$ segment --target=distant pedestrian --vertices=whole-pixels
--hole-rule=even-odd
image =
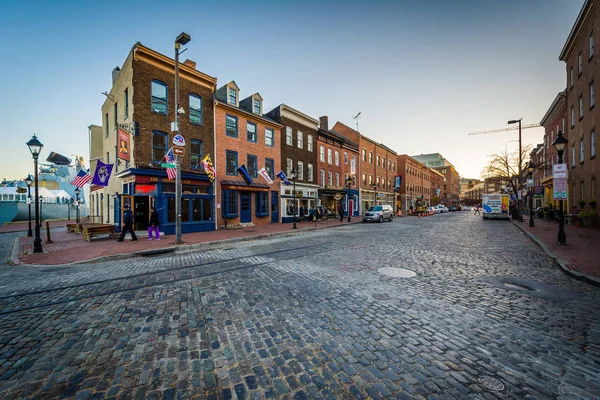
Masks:
[[[480,209],[478,204],[477,206],[476,204],[475,211],[474,215],[481,215],[480,213]]]
[[[341,222],[343,222],[344,210],[344,208],[342,204],[341,203],[339,210],[340,223]]]
[[[122,243],[127,232],[131,233],[132,241],[136,241],[137,239],[136,235],[132,227],[133,223],[133,214],[128,204],[124,205],[123,222],[123,226],[122,231],[120,237],[117,241]]]
[[[155,208],[153,206],[152,210],[149,223],[148,232],[148,240],[160,240],[159,225],[160,225],[159,218],[158,214]],[[154,239],[152,233],[154,229],[155,236]]]

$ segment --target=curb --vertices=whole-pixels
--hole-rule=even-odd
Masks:
[[[183,244],[173,246],[159,249],[147,250],[143,250],[130,253],[102,256],[91,259],[62,264],[50,264],[46,265],[30,264],[24,264],[18,259],[19,237],[15,238],[9,263],[16,266],[44,268],[49,267],[69,266],[87,263],[99,262],[113,260],[120,260],[148,256],[160,252],[164,253],[182,251],[182,250],[203,249],[233,242],[257,240],[263,239],[274,236],[290,236],[305,232],[309,232],[324,229],[336,228],[356,224],[362,221],[356,222],[344,223],[340,225],[332,225],[317,227],[312,227],[294,231],[293,230],[281,232],[272,232],[255,235],[236,238],[231,238],[197,243]]]
[[[557,266],[561,268],[564,273],[574,278],[596,286],[600,286],[600,278],[595,277],[580,273],[580,272],[570,269],[568,265],[568,260],[560,259],[536,236],[525,228],[516,223],[515,221],[511,220],[514,226],[515,226],[525,234],[531,240],[543,250],[545,254],[553,260]]]

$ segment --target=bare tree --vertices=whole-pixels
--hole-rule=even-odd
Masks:
[[[489,155],[489,161],[482,171],[482,176],[486,179],[496,180],[496,182],[504,182],[512,188],[513,193],[517,193],[519,189],[523,187],[527,174],[528,157],[531,152],[532,145],[524,145],[521,151],[521,160],[523,160],[521,167],[521,175],[519,178],[519,154],[518,150],[512,152],[502,151]]]

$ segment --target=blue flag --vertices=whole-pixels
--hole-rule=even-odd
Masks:
[[[287,178],[287,177],[283,171],[280,171],[277,175],[285,184],[286,185],[291,185],[291,184]]]
[[[237,169],[237,170],[248,185],[252,184],[252,179],[244,164]]]
[[[107,186],[114,164],[105,164],[99,160],[97,162],[96,168],[92,182],[92,184],[103,186]]]

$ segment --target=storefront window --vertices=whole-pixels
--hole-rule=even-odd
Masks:
[[[212,213],[212,203],[211,199],[205,199],[195,198],[191,200],[193,205],[192,215],[193,221],[210,221]]]
[[[181,201],[181,221],[184,222],[189,222],[190,220],[190,199],[188,198],[182,198]]]
[[[176,222],[175,211],[175,206],[176,208],[175,202],[175,198],[167,198],[167,204],[168,208],[167,213],[167,222],[172,223]]]

